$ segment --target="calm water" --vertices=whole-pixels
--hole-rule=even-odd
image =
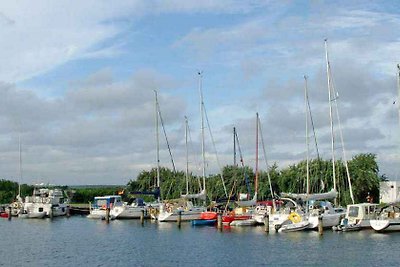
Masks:
[[[143,227],[139,221],[112,221],[107,225],[105,221],[88,219],[77,216],[69,218],[61,218],[41,220],[32,220],[14,219],[10,222],[5,219],[0,219],[0,266],[140,266],[258,266],[291,265],[302,266],[307,265],[346,266],[398,266],[400,262],[400,233],[378,234],[371,231],[365,231],[349,233],[337,233],[326,230],[321,238],[317,232],[300,232],[280,234],[272,232],[267,236],[261,227],[237,228],[224,229],[221,233],[215,227],[193,227],[187,223],[178,229],[176,223],[159,223],[147,221]]]

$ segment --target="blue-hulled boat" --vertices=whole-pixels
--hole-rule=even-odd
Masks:
[[[197,219],[199,220],[192,220],[192,225],[195,226],[205,226],[209,225],[209,226],[211,225],[212,226],[216,224],[217,220],[213,219],[209,220]]]

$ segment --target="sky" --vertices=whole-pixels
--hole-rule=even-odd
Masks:
[[[264,143],[269,165],[275,163],[281,168],[306,159],[306,120],[304,99],[305,75],[320,154],[325,159],[331,159],[331,141],[325,49],[326,38],[340,124],[334,117],[335,157],[342,159],[345,146],[347,159],[359,153],[375,153],[381,172],[393,180],[400,180],[400,133],[397,86],[397,65],[400,61],[400,3],[396,1],[288,1],[248,0],[168,1],[154,0],[132,1],[60,1],[4,1],[0,3],[0,102],[0,173],[2,178],[29,183],[46,183],[72,185],[85,184],[125,184],[141,172],[156,167],[155,98],[154,89],[158,92],[160,109],[175,164],[180,171],[186,167],[184,117],[188,116],[191,138],[189,145],[189,166],[193,173],[200,174],[201,147],[198,72],[202,70],[202,87],[209,125],[205,128],[206,173],[217,174],[221,167],[233,163],[233,145],[232,128],[236,127],[245,164],[255,167],[255,130],[256,112],[260,115]],[[160,129],[160,161],[162,166],[172,168],[164,135]],[[310,156],[316,158],[315,144],[310,134]],[[267,169],[264,157],[260,155],[260,169]],[[339,143],[339,128],[343,133],[344,144]],[[19,158],[19,144],[21,144],[21,165]]]

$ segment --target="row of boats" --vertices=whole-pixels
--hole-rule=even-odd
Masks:
[[[314,199],[304,202],[300,199],[284,198],[273,201],[256,202],[255,198],[249,201],[235,201],[235,209],[222,209],[215,206],[211,210],[203,206],[195,206],[192,202],[184,198],[180,199],[161,202],[146,203],[140,197],[129,203],[123,201],[120,195],[96,196],[90,206],[88,218],[93,219],[105,219],[107,215],[112,219],[152,219],[164,222],[190,221],[194,225],[216,225],[219,215],[223,224],[233,226],[253,226],[268,223],[269,227],[279,232],[287,232],[300,231],[308,229],[317,229],[320,225],[324,228],[331,228],[336,231],[354,231],[371,228],[379,232],[394,231],[400,231],[400,207],[395,205],[382,206],[375,203],[365,203],[348,205],[347,208],[335,208],[330,201]],[[68,215],[70,207],[68,198],[62,189],[54,188],[35,188],[32,195],[26,197],[24,202],[21,198],[11,204],[9,209],[1,213],[1,217],[16,216],[20,218],[41,218],[63,216]],[[335,192],[331,192],[333,197]]]
[[[218,216],[221,216],[223,225],[238,226],[252,226],[269,224],[269,227],[279,232],[289,232],[313,229],[317,229],[322,222],[322,228],[328,228],[337,231],[353,231],[371,228],[379,232],[388,231],[400,231],[400,210],[396,205],[383,206],[373,203],[365,203],[348,205],[347,208],[335,208],[331,202],[319,200],[308,200],[308,207],[290,198],[281,198],[273,202],[269,201],[260,202],[252,206],[240,206],[240,201],[235,202],[237,207],[232,210],[221,211],[215,208],[210,211],[206,207],[193,205],[191,201],[180,199],[175,201],[146,203],[139,199],[131,204],[125,203],[119,195],[108,196],[96,197],[90,209],[90,213],[87,217],[93,219],[105,219],[108,208],[110,219],[130,219],[149,218],[164,222],[190,221],[194,225],[217,225]]]

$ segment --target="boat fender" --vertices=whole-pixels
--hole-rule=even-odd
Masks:
[[[301,222],[301,217],[298,213],[294,212],[291,212],[289,216],[288,215],[288,219],[294,223],[298,223]]]

